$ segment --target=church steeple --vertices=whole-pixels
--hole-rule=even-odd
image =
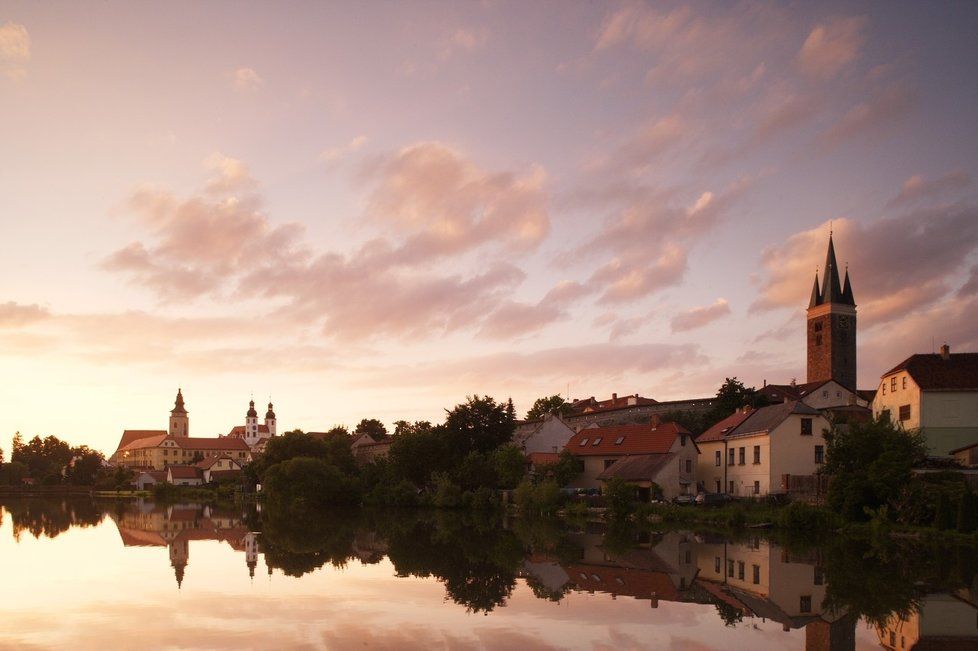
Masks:
[[[847,268],[844,283],[841,283],[832,234],[830,235],[820,290],[817,271],[807,312],[807,382],[820,382],[833,380],[852,390],[856,389],[856,311],[852,287]]]
[[[817,306],[817,305],[821,304],[821,294],[819,290],[818,275],[817,269],[816,271],[810,300],[809,309]]]
[[[843,304],[855,306],[854,298],[849,277],[848,268],[846,268],[841,301]]]
[[[189,416],[185,406],[182,394],[182,390],[178,388],[174,407],[171,411],[171,415],[169,419],[169,427],[168,432],[170,436],[185,437],[189,437]]]
[[[832,235],[830,234],[829,242],[825,265],[821,295],[821,303],[832,303],[841,302],[842,292]]]
[[[185,408],[184,400],[182,394],[182,389],[178,387],[178,392],[176,396],[174,409],[170,412],[173,414],[186,414],[187,412]]]

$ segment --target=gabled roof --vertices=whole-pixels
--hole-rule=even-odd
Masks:
[[[621,458],[597,476],[598,480],[607,480],[615,477],[627,481],[653,481],[660,471],[667,466],[670,461],[678,455],[674,453],[665,453],[663,454],[650,454],[629,456]]]
[[[245,434],[245,426],[239,426],[241,425],[232,427],[227,437],[232,438],[244,438]],[[266,433],[264,434],[270,433],[267,425],[259,424],[257,430],[259,434]]]
[[[883,377],[905,370],[922,390],[978,390],[978,353],[951,353],[946,360],[939,354],[916,354],[909,357],[895,367],[884,373]]]
[[[126,429],[123,433],[117,448],[117,450],[122,448],[139,439],[163,435],[164,437],[168,432],[165,430],[132,430]]]
[[[186,465],[170,465],[167,470],[168,476],[174,479],[197,479],[202,478],[202,471],[197,467]]]
[[[686,435],[692,443],[692,437],[688,430],[677,424],[669,422],[656,425],[646,424],[621,425],[602,427],[591,427],[582,430],[570,438],[564,448],[577,456],[589,456],[593,455],[608,456],[635,454],[660,454],[669,452],[673,444],[681,435]]]
[[[796,414],[808,416],[820,416],[821,412],[798,400],[760,408],[754,411],[738,426],[726,434],[726,438],[769,432],[774,429],[790,416]]]
[[[638,599],[658,599],[672,601],[679,601],[679,591],[667,573],[611,566],[580,564],[564,566],[565,571],[577,589],[582,590],[602,592],[628,596]]]
[[[749,407],[746,412],[742,409],[735,412],[729,416],[716,423],[696,438],[697,443],[723,440],[725,434],[732,430],[743,422],[751,413]]]
[[[203,470],[210,468],[219,461],[225,460],[230,461],[240,468],[240,463],[225,454],[214,457],[209,457],[193,465]]]
[[[973,448],[978,447],[978,441],[970,444],[963,446],[953,450],[950,450],[948,454],[951,455],[957,454],[957,453],[969,450]]]
[[[128,451],[137,449],[154,448],[159,446],[165,441],[173,441],[180,449],[195,450],[215,450],[246,451],[251,450],[243,439],[228,437],[202,438],[180,437],[169,436],[164,434],[138,439],[132,442],[119,451]]]

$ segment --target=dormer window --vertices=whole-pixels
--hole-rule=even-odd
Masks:
[[[617,438],[615,442],[615,445],[621,445],[625,438],[624,436],[621,436]]]
[[[602,437],[596,437],[592,443],[592,447],[596,447],[597,446],[601,443],[602,439]]]
[[[583,438],[578,446],[583,447],[587,445],[589,440],[588,438]]]

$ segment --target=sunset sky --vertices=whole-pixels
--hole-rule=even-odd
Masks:
[[[249,397],[274,400],[281,428],[321,429],[367,417],[441,420],[442,411],[474,393],[513,398],[521,415],[540,395],[579,397],[637,393],[662,400],[711,395],[727,375],[755,384],[805,379],[804,309],[833,224],[840,265],[848,263],[859,313],[859,378],[867,388],[901,359],[947,341],[954,351],[978,351],[978,3],[616,3],[612,2],[46,3],[0,3],[0,359],[0,446],[8,453],[11,434],[53,434],[112,452],[123,428],[164,428],[177,386],[183,386],[194,436],[212,436],[243,423]]]

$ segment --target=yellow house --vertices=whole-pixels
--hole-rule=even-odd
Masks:
[[[814,476],[825,462],[826,442],[823,433],[831,427],[828,419],[819,411],[800,401],[792,401],[760,408],[749,413],[740,424],[723,434],[725,493],[736,496],[759,496],[787,491],[787,476]],[[713,446],[711,458],[715,459],[717,446]],[[715,483],[705,488],[715,491]]]
[[[883,374],[873,402],[874,417],[888,419],[907,430],[919,429],[924,436],[931,456],[951,456],[953,450],[978,442],[978,353],[952,353],[946,343],[939,354],[914,354]]]

